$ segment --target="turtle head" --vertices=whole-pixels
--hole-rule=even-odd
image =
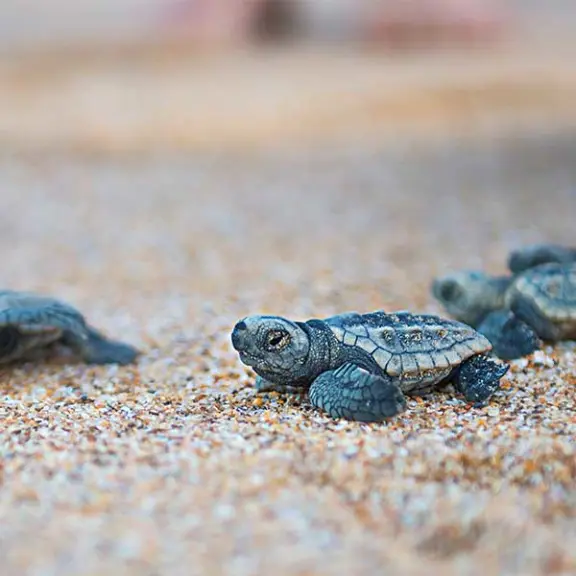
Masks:
[[[233,347],[238,352],[243,363],[253,368],[255,372],[263,378],[273,383],[286,384],[304,379],[307,375],[306,365],[311,345],[309,334],[302,325],[277,316],[267,316],[258,315],[247,317],[241,320],[234,326],[231,337]]]
[[[432,294],[443,306],[452,317],[473,327],[477,327],[485,316],[490,312],[499,309],[503,306],[503,297],[510,280],[504,277],[495,277],[487,275],[479,271],[460,271],[435,279],[432,285]]]

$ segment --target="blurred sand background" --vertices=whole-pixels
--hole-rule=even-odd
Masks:
[[[399,133],[433,137],[457,133],[461,135],[491,135],[496,130],[544,130],[573,126],[576,116],[576,72],[574,67],[576,7],[568,0],[509,2],[515,18],[511,35],[492,47],[449,52],[436,48],[392,52],[372,47],[310,43],[219,53],[198,53],[183,37],[176,40],[152,25],[159,17],[162,2],[137,0],[74,3],[62,0],[33,7],[37,17],[29,18],[31,4],[12,0],[3,5],[0,34],[0,143],[27,149],[82,149],[96,151],[135,151],[181,149],[221,149],[227,147],[297,143],[309,138],[398,137]]]

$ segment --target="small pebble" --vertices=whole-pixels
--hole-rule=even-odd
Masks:
[[[543,352],[542,350],[538,350],[533,353],[533,361],[535,365],[539,365],[547,367],[554,367],[554,360]]]

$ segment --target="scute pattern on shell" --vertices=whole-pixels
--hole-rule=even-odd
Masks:
[[[531,301],[541,312],[548,319],[561,322],[572,321],[576,322],[576,263],[570,264],[560,263],[552,263],[538,266],[518,276],[508,291],[506,298],[508,304],[514,298],[522,297]]]
[[[338,340],[345,345],[360,347],[372,357],[385,372],[392,376],[404,376],[429,374],[429,376],[445,374],[446,370],[456,366],[471,356],[489,351],[492,346],[486,338],[465,324],[431,315],[414,314],[402,311],[389,314],[382,312],[363,314],[350,313],[329,318],[325,320]]]

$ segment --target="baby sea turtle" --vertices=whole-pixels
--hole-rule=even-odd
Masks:
[[[86,363],[95,364],[107,364],[111,363],[126,364],[133,362],[140,352],[128,344],[109,339],[87,323],[83,315],[73,307],[53,298],[20,291],[4,290],[0,292],[0,363],[5,364],[10,362],[32,359],[39,352],[53,344],[61,344],[70,348]]]
[[[508,258],[508,268],[514,274],[518,274],[541,264],[550,263],[565,263],[576,262],[576,248],[552,244],[538,244],[524,247],[514,250],[510,254]]]
[[[576,338],[576,262],[542,264],[510,277],[493,277],[477,271],[461,271],[436,279],[432,286],[432,293],[452,317],[475,328],[491,341],[495,355],[508,360],[525,356],[540,348],[543,340],[552,342]]]
[[[431,315],[404,312],[388,313],[378,311],[369,314],[348,313],[327,318],[296,322],[282,317],[257,315],[247,317],[237,323],[232,332],[232,343],[241,360],[258,374],[256,388],[260,391],[297,392],[308,391],[311,404],[325,411],[332,417],[368,422],[376,422],[403,412],[407,407],[404,395],[422,396],[451,382],[467,400],[477,406],[484,406],[499,386],[499,381],[509,368],[486,355],[492,348],[488,339],[465,324]]]

